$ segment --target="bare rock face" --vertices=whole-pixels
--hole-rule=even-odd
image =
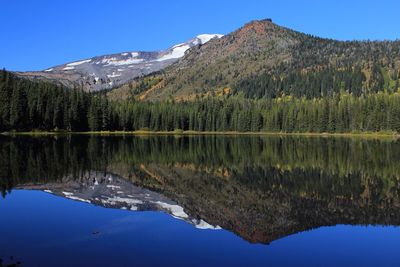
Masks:
[[[182,57],[189,48],[203,44],[214,38],[219,38],[223,36],[219,34],[203,34],[165,50],[150,52],[137,51],[99,56],[52,67],[42,71],[22,72],[15,72],[19,76],[31,79],[45,80],[58,83],[71,88],[75,87],[82,88],[87,91],[97,91],[105,89],[110,89],[128,82],[136,78],[162,69],[172,64]]]

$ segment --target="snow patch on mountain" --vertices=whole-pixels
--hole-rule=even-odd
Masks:
[[[110,57],[112,58],[106,58],[101,61],[101,63],[108,65],[112,65],[116,66],[127,65],[136,64],[140,63],[144,61],[144,59],[138,58],[137,58],[119,59],[115,57]]]
[[[196,36],[196,39],[190,44],[184,43],[173,46],[171,52],[168,53],[157,59],[156,61],[163,61],[167,60],[180,58],[184,56],[185,52],[193,45],[204,44],[214,38],[219,38],[223,36],[224,35],[218,34],[203,34]]]
[[[107,75],[107,77],[112,78],[118,77],[122,75],[114,72],[113,71],[111,75]]]
[[[165,55],[160,58],[159,58],[155,61],[164,61],[166,60],[180,58],[184,56],[185,51],[189,49],[191,47],[188,45],[181,45],[183,46],[178,46],[174,48],[173,48],[171,52]]]
[[[110,185],[105,186],[108,188],[115,189],[120,189],[120,186]]]
[[[91,59],[86,59],[88,60],[83,60],[70,63],[66,64],[68,66],[75,66],[80,65],[82,64],[91,62]]]
[[[179,43],[181,44],[177,44],[172,47],[172,49],[178,47],[185,45],[185,43]]]
[[[204,44],[211,40],[211,39],[216,38],[220,38],[224,36],[221,34],[201,34],[197,36],[196,36],[199,40],[200,38],[201,43]]]

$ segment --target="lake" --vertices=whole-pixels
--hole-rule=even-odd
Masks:
[[[400,141],[393,139],[375,139],[319,137],[239,136],[109,136],[68,135],[40,137],[20,136],[0,136],[0,255],[0,266],[399,266],[400,222]]]

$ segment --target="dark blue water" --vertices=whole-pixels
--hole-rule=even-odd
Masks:
[[[400,262],[400,255],[398,251],[400,243],[400,227],[365,226],[352,226],[340,225],[333,227],[323,227],[313,230],[292,235],[273,242],[269,245],[250,244],[234,234],[224,230],[201,230],[161,212],[136,212],[103,208],[54,196],[43,192],[20,190],[12,192],[6,199],[0,200],[0,214],[8,214],[0,219],[0,242],[1,254],[6,261],[8,256],[13,256],[27,266],[398,266]]]
[[[375,140],[328,138],[233,137],[176,137],[172,136],[130,137],[63,136],[34,138],[28,137],[0,137],[0,266],[235,266],[400,266],[400,152],[400,142],[396,140]]]

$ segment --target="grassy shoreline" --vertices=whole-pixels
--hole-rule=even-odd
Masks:
[[[79,132],[57,131],[41,131],[19,132],[6,132],[0,133],[2,135],[11,135],[9,136],[18,135],[45,136],[48,135],[138,135],[180,135],[184,136],[195,135],[211,135],[242,136],[292,136],[315,137],[352,137],[375,138],[400,138],[400,134],[393,132],[380,132],[334,133],[319,133],[307,132],[303,133],[267,132],[240,132],[232,131],[222,132],[200,131],[147,131],[140,130],[136,131],[93,131]]]

